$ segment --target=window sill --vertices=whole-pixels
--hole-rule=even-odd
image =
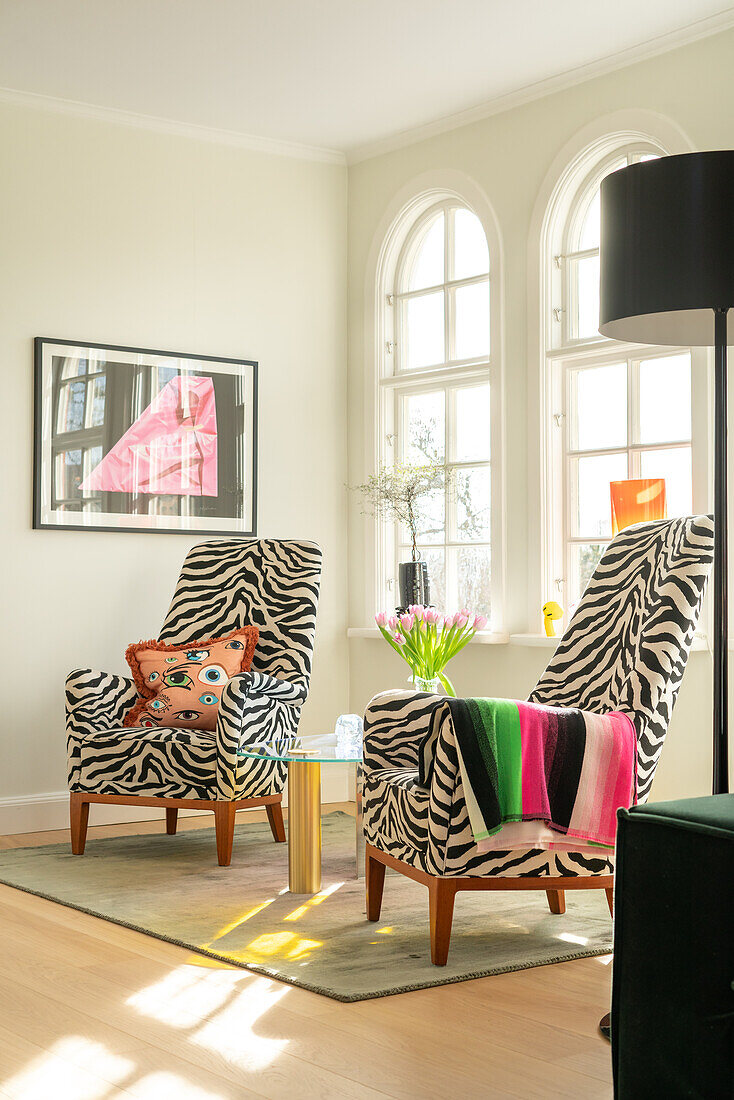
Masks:
[[[501,645],[508,644],[510,637],[508,633],[502,632],[479,631],[475,634],[468,644],[497,645]],[[352,627],[347,630],[347,638],[355,638],[382,639],[382,635],[377,627]]]
[[[468,644],[493,645],[510,645],[520,647],[555,649],[562,636],[549,637],[540,633],[514,633],[482,631],[474,635]],[[375,627],[352,627],[347,630],[347,638],[374,639],[383,639],[380,631]],[[709,647],[705,634],[697,633],[694,637],[691,651],[707,651]],[[729,648],[734,650],[734,641],[730,641]]]
[[[551,648],[555,649],[562,635],[548,636],[544,633],[517,633],[510,635],[510,645],[517,646]]]

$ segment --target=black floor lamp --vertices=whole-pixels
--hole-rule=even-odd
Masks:
[[[646,344],[715,347],[714,460],[715,469],[714,506],[715,540],[713,589],[714,597],[713,794],[728,792],[728,682],[727,637],[728,618],[727,551],[727,311],[734,306],[734,151],[713,151],[672,156],[637,163],[609,175],[601,183],[600,333],[613,338]]]

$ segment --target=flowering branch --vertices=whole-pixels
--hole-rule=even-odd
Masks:
[[[433,462],[420,465],[412,463],[398,463],[380,468],[377,474],[371,475],[365,483],[354,487],[355,491],[360,492],[370,514],[383,518],[395,520],[406,527],[409,532],[412,544],[412,559],[417,562],[419,556],[417,543],[419,532],[428,519],[427,509],[432,497],[443,490],[447,478],[452,485],[450,470],[443,463]]]

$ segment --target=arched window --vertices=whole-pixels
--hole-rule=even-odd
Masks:
[[[451,474],[432,495],[428,516],[419,537],[421,556],[428,562],[433,602],[441,611],[465,607],[490,617],[498,612],[492,597],[492,449],[491,410],[492,367],[490,328],[492,274],[487,236],[479,216],[456,197],[430,195],[416,201],[393,228],[388,258],[379,283],[380,413],[379,449],[381,463],[444,463]],[[397,597],[397,563],[411,558],[408,531],[381,525],[379,554],[381,595],[387,606],[395,605]]]
[[[600,184],[603,177],[629,164],[663,155],[665,150],[648,140],[609,139],[605,148],[598,143],[569,167],[550,202],[543,260],[546,275],[545,362],[546,485],[545,490],[545,598],[558,598],[569,612],[575,606],[612,533],[609,483],[620,479],[665,478],[668,516],[690,513],[694,506],[694,483],[699,486],[700,508],[705,509],[705,476],[693,478],[694,424],[701,424],[701,412],[695,409],[691,383],[692,348],[658,348],[607,340],[598,333],[599,306]],[[705,466],[705,428],[697,441]]]

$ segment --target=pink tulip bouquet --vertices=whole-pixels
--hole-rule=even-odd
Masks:
[[[422,686],[427,682],[439,680],[448,695],[455,697],[456,693],[451,682],[443,671],[448,662],[467,644],[477,631],[486,627],[487,619],[480,615],[472,616],[466,608],[451,616],[443,616],[433,608],[413,605],[400,617],[390,616],[384,611],[375,616],[376,623],[386,641],[405,661],[411,669],[416,686]]]

